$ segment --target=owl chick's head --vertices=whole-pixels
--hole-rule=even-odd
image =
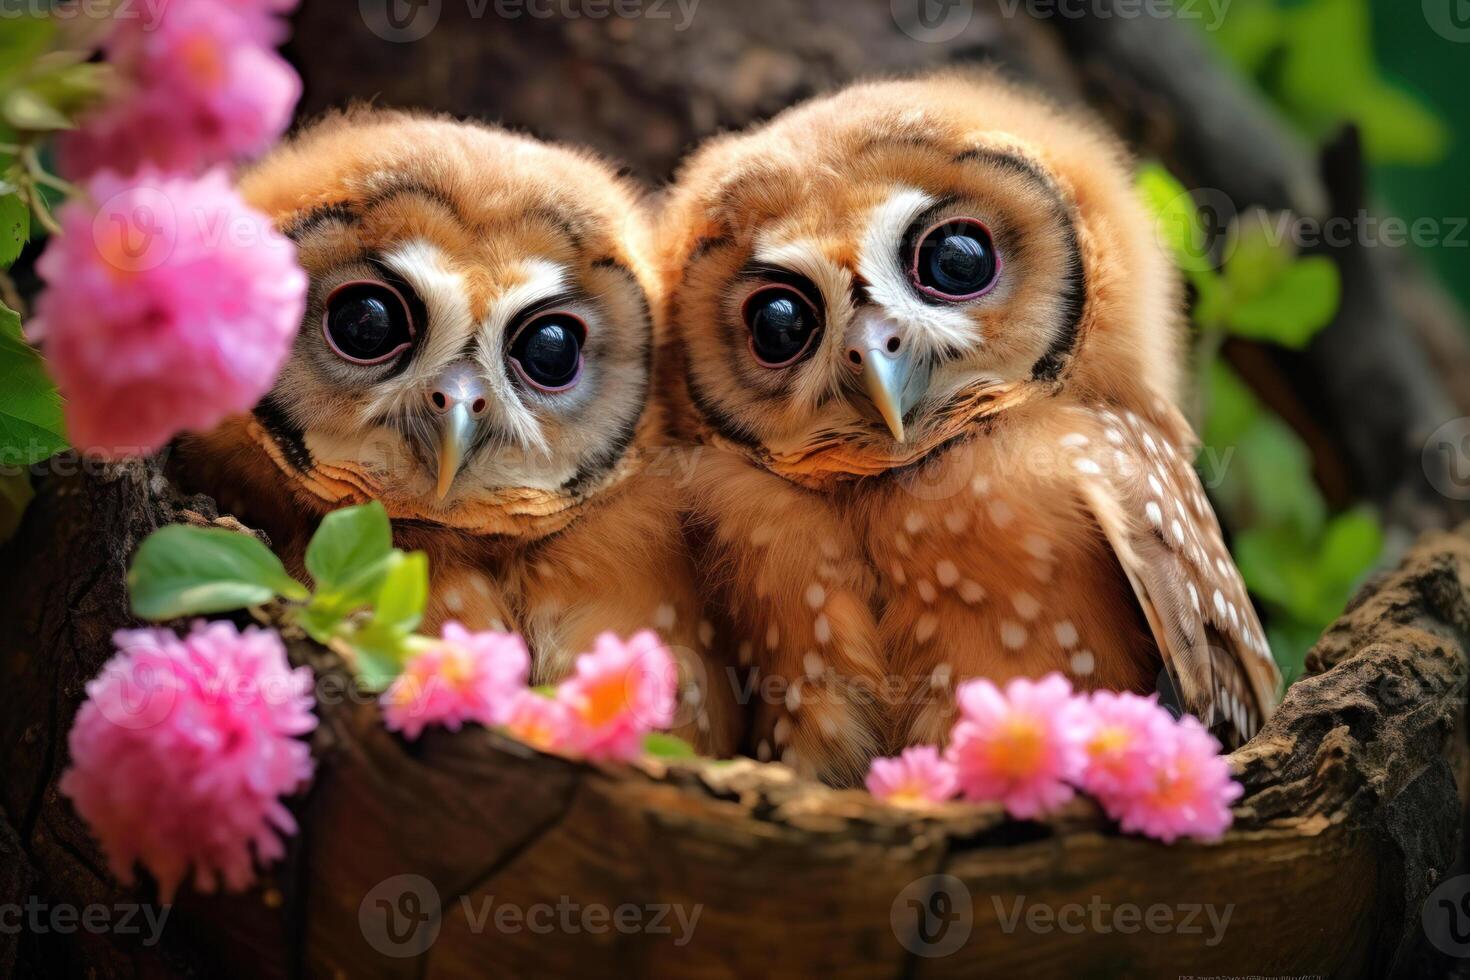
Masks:
[[[555,530],[583,501],[616,481],[649,424],[645,409],[652,343],[645,228],[636,191],[593,157],[484,126],[392,112],[355,110],[312,126],[246,175],[241,191],[294,241],[311,282],[307,312],[287,366],[251,424],[284,472],[324,507],[367,498],[383,500],[391,514],[483,532],[524,533]]]
[[[986,74],[953,73],[916,80],[863,84],[790,110],[758,129],[711,142],[688,163],[671,197],[661,234],[670,315],[681,342],[691,406],[705,428],[793,478],[876,473],[913,463],[1019,403],[1064,388],[1123,400],[1176,395],[1179,373],[1175,338],[1181,307],[1180,288],[1133,187],[1130,160],[1100,126]]]

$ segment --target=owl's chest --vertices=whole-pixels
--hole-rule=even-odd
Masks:
[[[1006,678],[1064,672],[1080,687],[1144,688],[1153,682],[1152,641],[1125,575],[1096,523],[1067,482],[1044,472],[1030,472],[982,450],[958,451],[921,481],[897,484],[868,502],[863,520],[866,556],[874,582],[874,612],[891,670],[918,693],[944,688],[969,677]]]

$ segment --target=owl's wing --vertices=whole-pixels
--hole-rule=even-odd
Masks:
[[[1098,406],[1094,411],[1095,432],[1101,434],[1071,459],[1083,495],[1127,575],[1162,653],[1164,663],[1188,711],[1200,718],[1230,748],[1252,737],[1270,716],[1279,700],[1280,674],[1239,572],[1224,545],[1221,529],[1191,463],[1196,443],[1187,421],[1171,406],[1159,403],[1151,418]]]

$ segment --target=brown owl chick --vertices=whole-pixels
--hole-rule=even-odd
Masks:
[[[1064,673],[1081,687],[1152,691],[1165,668],[1186,705],[1232,744],[1254,733],[1276,704],[1279,673],[1191,463],[1196,440],[1180,411],[1183,292],[1131,184],[1131,161],[1102,127],[986,75],[959,74],[857,86],[793,109],[753,131],[711,141],[688,162],[666,207],[662,237],[668,309],[685,383],[671,392],[682,427],[708,447],[698,472],[694,511],[704,526],[706,587],[728,608],[745,657],[759,670],[754,746],[836,783],[858,780],[874,752],[947,737],[957,680]]]
[[[488,127],[392,112],[354,111],[312,126],[245,175],[241,192],[294,241],[311,282],[308,309],[288,363],[267,398],[255,410],[181,446],[185,479],[265,529],[290,566],[301,573],[304,547],[323,513],[344,505],[379,500],[389,511],[398,545],[429,552],[433,589],[425,629],[454,618],[473,628],[507,628],[522,633],[533,653],[533,683],[558,681],[599,633],[657,627],[694,676],[716,677],[703,658],[701,611],[672,493],[648,463],[661,436],[661,419],[648,397],[655,344],[647,224],[638,193],[598,159]],[[733,701],[700,694],[685,729],[706,751],[724,754],[734,739]]]

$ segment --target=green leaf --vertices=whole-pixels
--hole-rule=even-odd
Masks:
[[[1187,189],[1163,167],[1155,163],[1148,163],[1140,167],[1135,179],[1136,190],[1155,219],[1154,232],[1160,243],[1170,250],[1180,268],[1195,273],[1206,273],[1214,268],[1209,237],[1193,197]]]
[[[697,758],[698,754],[688,742],[672,734],[655,732],[645,735],[642,747],[645,754],[659,758],[680,759]]]
[[[413,637],[400,631],[380,626],[368,626],[353,633],[346,641],[355,654],[354,672],[360,684],[370,691],[382,691],[401,673],[411,651]]]
[[[1337,310],[1340,297],[1340,279],[1336,265],[1326,256],[1313,256],[1293,262],[1257,295],[1236,305],[1226,313],[1225,320],[1233,334],[1249,338],[1271,341],[1293,349],[1301,349],[1330,322]]]
[[[1271,54],[1281,47],[1284,37],[1284,20],[1273,0],[1255,0],[1249,3],[1236,0],[1228,15],[1220,18],[1214,33],[1215,42],[1244,75],[1253,76],[1262,70]]]
[[[0,114],[8,124],[19,130],[28,131],[50,131],[70,129],[73,125],[72,120],[55,108],[43,94],[28,88],[20,88],[10,92],[0,99]]]
[[[1435,164],[1444,158],[1451,138],[1449,128],[1435,112],[1409,93],[1385,83],[1376,85],[1362,92],[1356,101],[1356,118],[1362,130],[1365,154],[1375,163],[1425,166]]]
[[[55,52],[42,58],[26,82],[24,89],[32,97],[47,107],[53,119],[63,121],[65,125],[48,128],[70,128],[80,114],[101,100],[114,76],[111,67],[103,63],[78,61],[84,55],[79,52]]]
[[[1361,126],[1368,158],[1377,163],[1427,164],[1441,160],[1449,140],[1448,127],[1418,99],[1384,81],[1375,64],[1368,5],[1360,0],[1311,0],[1285,12],[1285,50],[1279,73],[1279,95],[1284,107],[1311,136],[1322,137],[1349,119]]]
[[[305,556],[305,565],[318,591],[339,591],[360,577],[364,571],[376,567],[393,552],[391,524],[381,503],[375,501],[365,505],[342,508],[329,514],[323,519],[308,545]]]
[[[427,602],[429,587],[429,574],[428,557],[423,551],[404,555],[400,553],[400,560],[392,564],[382,581],[372,620],[373,625],[407,634],[416,629],[422,618]]]
[[[287,574],[279,559],[254,536],[221,528],[204,528],[185,525],[169,525],[150,534],[140,546],[127,575],[133,612],[141,618],[157,621],[237,609],[270,601],[276,594],[297,602],[308,598],[309,592]]]
[[[9,540],[17,530],[26,508],[34,495],[29,473],[22,469],[8,473],[0,474],[0,543]]]
[[[31,16],[5,19],[5,30],[0,31],[0,83],[5,83],[29,70],[32,66],[49,48],[55,35],[57,22],[51,18]]]
[[[66,447],[60,397],[46,373],[39,353],[22,339],[18,314],[0,304],[0,466],[25,466],[47,458]]]
[[[17,194],[7,194],[0,198],[0,269],[7,269],[20,254],[29,238],[30,228],[30,208]]]
[[[1287,229],[1279,222],[1291,220],[1287,216],[1254,209],[1244,214],[1232,225],[1229,257],[1222,273],[1235,302],[1256,297],[1270,287],[1293,261],[1295,249],[1287,234]]]

